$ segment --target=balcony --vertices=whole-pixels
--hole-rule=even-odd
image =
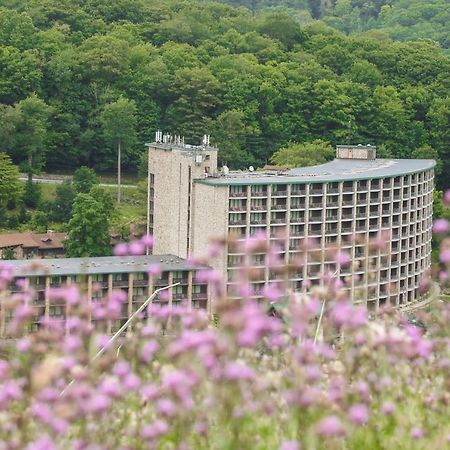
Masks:
[[[230,192],[229,197],[234,198],[240,198],[248,196],[246,192]]]
[[[188,284],[188,279],[184,277],[180,277],[176,278],[173,278],[173,283]]]
[[[284,218],[274,218],[276,219],[271,219],[271,224],[286,224],[286,219]]]
[[[164,286],[168,285],[168,279],[166,278],[158,278],[154,280],[154,285],[157,286]]]
[[[287,190],[274,190],[276,191],[272,191],[272,197],[286,197],[287,195]]]
[[[235,225],[239,226],[246,225],[246,221],[244,220],[230,220],[229,223],[229,225]]]
[[[266,191],[262,192],[253,192],[252,190],[251,195],[253,197],[267,197],[267,193]]]
[[[246,210],[247,209],[243,206],[237,206],[233,207],[230,207],[229,210],[231,212],[245,212]]]
[[[274,210],[286,210],[286,204],[272,204],[271,209]]]
[[[329,188],[327,189],[327,193],[339,193],[339,188],[335,187],[331,188]]]
[[[291,191],[291,195],[305,195],[306,193],[305,189],[292,188]]]
[[[250,220],[250,224],[255,225],[259,225],[266,224],[266,219],[264,218],[260,218],[262,219],[252,219]]]
[[[267,209],[266,205],[251,205],[251,211],[266,211]]]
[[[136,287],[147,287],[149,283],[150,282],[146,279],[135,279],[137,280],[133,280],[133,286]]]

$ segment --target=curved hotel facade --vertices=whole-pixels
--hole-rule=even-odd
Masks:
[[[398,160],[376,159],[376,149],[370,146],[338,146],[335,160],[318,166],[285,170],[274,168],[260,172],[216,172],[217,149],[209,147],[188,147],[156,143],[149,145],[149,167],[152,183],[149,199],[154,208],[152,227],[156,242],[155,252],[181,252],[180,257],[205,255],[211,237],[231,236],[239,242],[253,235],[264,236],[276,245],[279,261],[287,265],[302,260],[288,275],[268,267],[265,253],[251,255],[250,263],[258,275],[252,281],[255,297],[260,296],[263,288],[271,283],[287,283],[290,290],[302,292],[311,284],[322,284],[324,274],[341,279],[354,302],[361,302],[375,310],[386,304],[397,306],[410,304],[419,298],[421,275],[429,269],[431,261],[432,197],[434,160]],[[237,276],[249,259],[244,257],[242,246],[229,244],[226,253],[213,262],[213,266],[224,274],[229,294],[233,294]],[[169,184],[165,175],[169,156],[178,170],[168,170],[175,177]],[[166,194],[174,190],[171,207],[161,214]],[[336,249],[349,256],[351,262],[335,261]],[[315,242],[315,248],[305,251],[305,240]],[[187,224],[180,233],[169,223]],[[383,239],[386,245],[374,245],[373,241]]]

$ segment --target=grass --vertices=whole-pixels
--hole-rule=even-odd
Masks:
[[[40,183],[39,185],[41,189],[42,196],[42,200],[45,201],[53,201],[55,197],[56,189],[58,185],[57,184],[45,183]]]

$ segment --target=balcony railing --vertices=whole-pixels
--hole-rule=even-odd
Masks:
[[[159,286],[163,285],[168,285],[168,279],[166,278],[158,278],[154,280],[154,285]]]
[[[239,197],[246,197],[247,195],[247,193],[245,192],[230,192],[229,196],[234,198]]]
[[[272,196],[287,196],[287,191],[285,190],[274,190],[276,191],[272,191]]]
[[[176,277],[178,278],[173,278],[173,283],[187,284],[188,283],[188,279],[184,277]]]
[[[286,204],[272,204],[271,209],[276,210],[285,210],[286,208]]]
[[[253,197],[265,197],[267,196],[267,192],[253,192],[252,190],[251,195]]]

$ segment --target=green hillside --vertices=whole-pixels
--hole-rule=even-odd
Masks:
[[[0,10],[0,149],[8,152],[18,164],[32,159],[48,170],[69,169],[85,164],[100,170],[115,170],[116,150],[105,137],[102,125],[102,114],[106,106],[122,97],[131,101],[137,112],[137,137],[124,148],[124,163],[130,168],[137,166],[145,143],[153,138],[155,130],[161,129],[185,136],[187,142],[199,142],[203,133],[211,133],[213,142],[221,148],[220,159],[233,168],[264,164],[275,150],[291,141],[304,142],[319,138],[334,144],[354,142],[378,145],[382,156],[440,158],[444,173],[450,173],[450,97],[450,59],[437,43],[431,41],[405,42],[391,41],[385,33],[373,32],[348,36],[320,22],[306,23],[307,19],[277,9],[260,11],[213,2],[178,0],[38,0],[16,1],[9,0]],[[306,1],[286,2],[287,7],[308,6]],[[445,184],[445,176],[440,176],[441,185]]]

